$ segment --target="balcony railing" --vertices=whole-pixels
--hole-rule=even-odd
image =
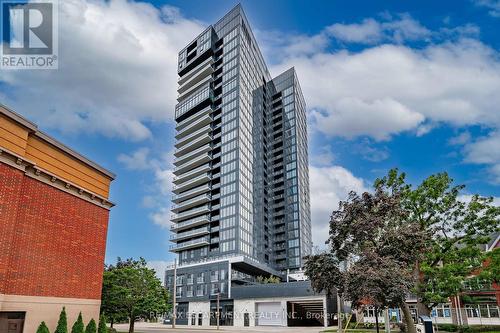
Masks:
[[[210,154],[206,153],[203,153],[203,154],[192,159],[188,160],[187,160],[182,164],[178,166],[174,169],[174,174],[178,174],[181,172],[189,170],[191,168],[197,167],[200,164],[207,162],[211,160]]]
[[[211,118],[209,114],[206,115],[201,117],[190,124],[177,131],[176,138],[178,139],[183,137],[198,129],[199,127],[208,126],[209,126],[210,122],[211,122]]]
[[[209,237],[205,236],[205,237],[194,239],[186,242],[182,242],[175,245],[171,245],[170,248],[171,251],[176,252],[174,251],[179,251],[185,249],[197,247],[202,246],[209,245]]]
[[[205,173],[195,177],[189,180],[178,185],[174,185],[173,188],[173,192],[176,193],[182,192],[187,190],[193,187],[194,186],[198,186],[211,180],[210,174],[209,173]]]
[[[191,205],[205,202],[210,201],[210,195],[206,194],[202,194],[204,195],[197,196],[191,199],[182,202],[178,204],[173,204],[171,210],[175,212],[175,211],[183,209],[185,206],[186,208]]]
[[[193,196],[206,192],[210,191],[210,187],[209,185],[205,185],[203,186],[197,187],[188,191],[177,194],[172,195],[172,201],[177,202],[182,201],[180,200],[185,200]]]
[[[174,222],[178,221],[184,218],[190,217],[191,216],[196,215],[201,213],[210,211],[210,209],[208,205],[206,205],[193,209],[191,209],[187,211],[177,214],[172,214],[171,220]]]
[[[211,222],[210,221],[210,215],[206,214],[206,215],[196,217],[192,219],[181,222],[176,223],[170,227],[173,232],[177,232],[183,229],[189,228],[198,225]]]
[[[186,162],[186,160],[187,160],[203,152],[207,152],[210,151],[210,144],[207,144],[193,151],[183,155],[177,158],[175,158],[173,164],[177,166],[178,166]]]
[[[209,226],[199,228],[195,229],[185,232],[175,234],[170,236],[170,240],[173,241],[180,241],[180,240],[189,238],[209,233]]]
[[[197,175],[199,173],[205,172],[210,170],[210,167],[207,165],[203,165],[199,167],[187,172],[173,178],[173,182],[177,184],[178,183],[182,181],[180,180],[188,179],[192,177]]]
[[[190,142],[190,140],[202,134],[204,134],[210,132],[210,127],[206,127],[208,128],[202,128],[184,137],[176,142],[175,145],[176,148],[179,148]]]

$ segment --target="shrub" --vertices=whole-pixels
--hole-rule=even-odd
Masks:
[[[48,327],[47,327],[45,322],[43,321],[42,321],[37,330],[36,333],[50,333]]]
[[[107,327],[106,324],[106,318],[104,314],[101,314],[99,321],[98,329],[98,333],[108,333]]]
[[[455,324],[438,324],[438,330],[440,331],[453,332],[457,332],[458,330],[458,326]]]
[[[61,311],[56,329],[54,333],[68,333],[67,324],[67,317],[65,309],[65,307],[63,307],[62,311]]]
[[[89,323],[87,325],[85,331],[85,333],[96,333],[97,329],[95,320],[93,319],[91,319]]]
[[[84,333],[84,326],[81,312],[80,312],[78,317],[75,323],[73,324],[72,328],[71,333]]]

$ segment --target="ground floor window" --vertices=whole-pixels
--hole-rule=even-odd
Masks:
[[[363,311],[364,317],[373,318],[375,317],[375,307],[371,306],[367,306],[369,307],[365,307]],[[380,309],[378,312],[378,318],[383,317],[383,313]]]
[[[451,316],[451,305],[449,304],[439,304],[439,305],[433,308],[431,314],[432,317],[446,318],[450,318]]]
[[[23,331],[25,317],[26,313],[24,312],[0,312],[0,328],[6,328],[8,333],[22,333]]]
[[[467,316],[469,318],[499,318],[499,308],[497,305],[493,304],[488,304],[472,305],[468,304],[470,305],[465,305]]]

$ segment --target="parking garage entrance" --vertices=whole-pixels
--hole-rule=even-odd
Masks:
[[[287,301],[287,313],[288,315],[287,326],[291,327],[302,326],[324,326],[325,314],[323,300],[302,300],[298,301]]]

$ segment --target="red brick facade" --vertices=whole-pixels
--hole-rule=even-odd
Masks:
[[[0,294],[40,296],[92,299],[100,299],[109,210],[106,209],[25,175],[23,172],[0,162]]]

